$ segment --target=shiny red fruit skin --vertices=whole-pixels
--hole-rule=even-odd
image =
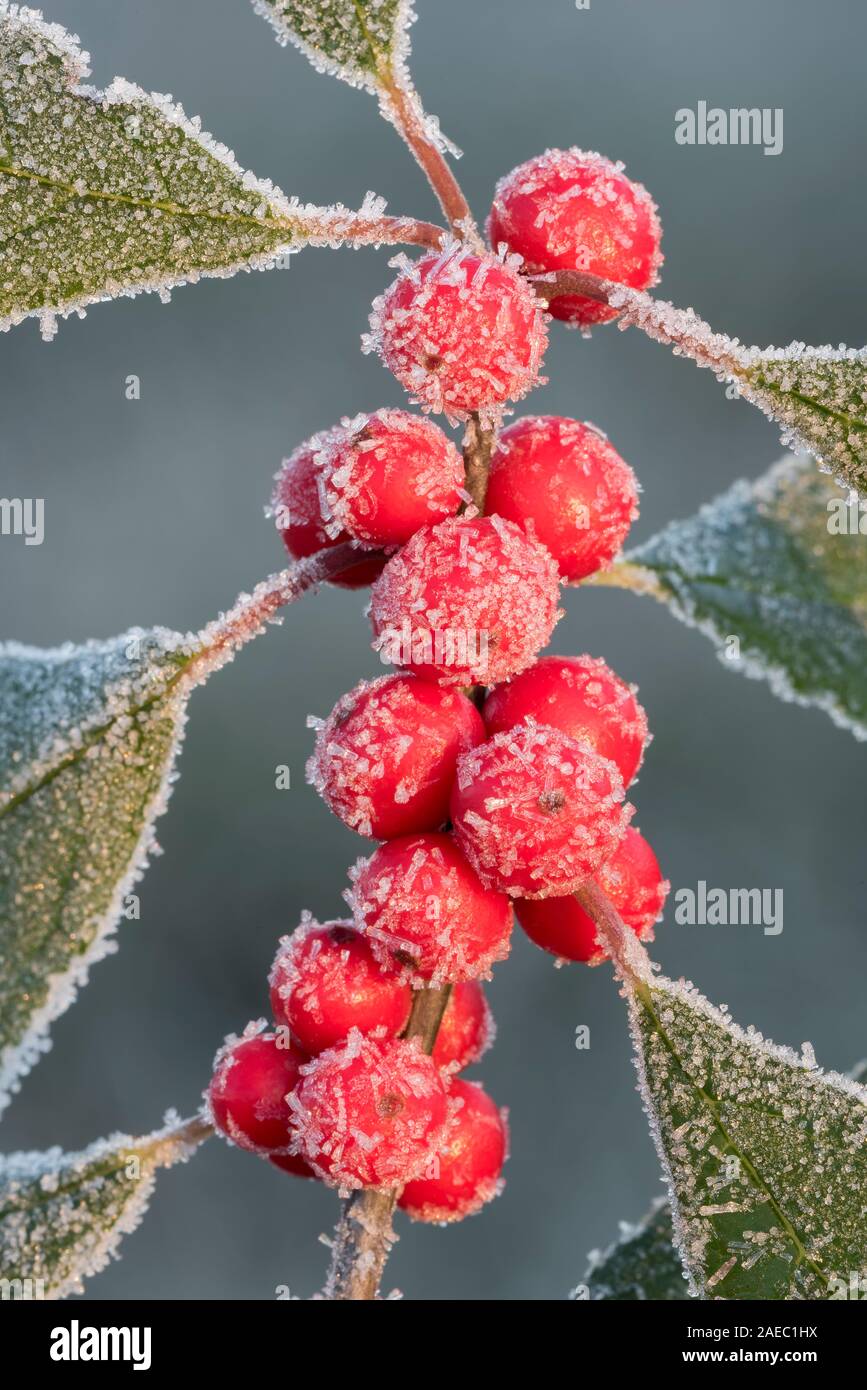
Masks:
[[[638,512],[638,485],[633,471],[598,429],[576,420],[550,416],[522,417],[502,431],[493,454],[486,505],[487,510],[522,526],[544,544],[557,563],[562,580],[574,583],[608,566],[620,551]]]
[[[479,1061],[493,1043],[496,1029],[489,1005],[481,984],[477,980],[459,982],[453,986],[447,1006],[441,1021],[432,1055],[434,1061],[442,1068],[458,1072]]]
[[[643,186],[627,178],[620,167],[599,154],[573,149],[549,150],[516,168],[499,182],[488,221],[488,239],[495,250],[503,243],[522,256],[530,273],[560,270],[582,270],[634,289],[648,289],[656,283],[661,262],[661,229],[655,205]],[[548,305],[552,317],[580,326],[604,323],[616,317],[618,311],[583,295],[557,295]]]
[[[293,1147],[327,1183],[344,1189],[371,1187],[385,1192],[417,1176],[445,1141],[455,1111],[449,1095],[450,1080],[421,1049],[418,1040],[364,1038],[356,1029],[344,1045],[325,1051],[306,1065],[303,1079],[291,1098]]]
[[[403,836],[382,845],[353,871],[352,903],[356,921],[365,933],[377,958],[387,965],[403,964],[416,982],[455,982],[489,976],[492,965],[508,956],[513,912],[508,898],[484,885],[450,834],[429,832],[413,836]]]
[[[451,685],[489,684],[509,677],[529,665],[549,638],[560,615],[558,569],[547,550],[520,527],[497,516],[458,517],[421,530],[390,560],[371,592],[371,618],[379,655],[428,679]]]
[[[349,922],[337,921],[321,925],[311,918],[301,924],[291,936],[282,938],[269,978],[271,1008],[275,1022],[287,1026],[294,1043],[311,1056],[345,1041],[354,1026],[364,1033],[382,1030],[382,1036],[397,1036],[408,1022],[412,999],[411,989],[395,972],[384,969],[375,958],[369,942]]]
[[[498,733],[530,720],[559,729],[578,741],[586,740],[600,755],[616,763],[627,787],[639,769],[648,738],[647,718],[632,689],[615,674],[602,659],[583,655],[575,657],[546,656],[510,681],[494,688],[486,698],[482,712],[489,735]]]
[[[508,1133],[506,1116],[479,1085],[457,1079],[452,1085],[452,1096],[463,1102],[447,1141],[426,1173],[407,1184],[398,1200],[398,1205],[415,1220],[433,1223],[451,1223],[477,1212],[502,1191],[501,1173],[507,1155]]]
[[[455,838],[484,883],[514,897],[540,898],[571,893],[612,855],[623,835],[634,808],[623,804],[623,783],[616,765],[560,731],[548,726],[522,725],[498,734],[460,759],[451,802],[451,816]]]
[[[348,541],[351,537],[345,531],[329,536],[321,507],[317,458],[328,444],[342,433],[339,429],[321,432],[299,446],[283,464],[275,482],[271,506],[284,545],[291,559],[301,559]],[[380,574],[385,563],[385,557],[377,556],[363,559],[329,582],[348,589],[366,587]]]
[[[298,1084],[301,1066],[308,1060],[305,1054],[287,1039],[272,1033],[262,1032],[240,1038],[230,1038],[217,1055],[207,1097],[216,1128],[236,1145],[264,1156],[287,1152],[290,1141],[289,1127],[290,1115],[286,1097]]]
[[[374,304],[364,350],[377,350],[386,366],[422,406],[459,420],[474,411],[495,414],[507,399],[519,399],[541,382],[539,370],[547,343],[546,319],[538,297],[512,267],[493,256],[480,257],[455,244],[447,252],[427,254],[403,271]]]
[[[327,515],[329,533],[348,534],[360,542],[375,547],[392,547],[406,543],[419,528],[457,513],[465,486],[463,458],[453,442],[431,420],[396,409],[383,409],[348,422],[325,448],[319,485]]]
[[[382,839],[439,827],[447,820],[449,798],[458,756],[484,739],[484,726],[478,710],[463,693],[446,689],[405,673],[362,682],[342,698],[317,733],[316,748],[308,764],[308,777],[333,812],[350,827],[371,838]]]
[[[637,829],[629,827],[619,847],[597,875],[597,882],[610,899],[625,922],[643,942],[653,940],[653,927],[661,912],[670,886],[663,878],[654,851]],[[535,944],[561,959],[592,964],[600,964],[607,956],[597,937],[595,924],[573,896],[541,901],[518,900],[515,905],[516,914],[522,927]]]

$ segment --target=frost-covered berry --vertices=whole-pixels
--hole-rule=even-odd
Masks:
[[[230,1037],[217,1054],[207,1099],[215,1127],[237,1146],[267,1157],[276,1153],[287,1154],[290,1146],[288,1095],[299,1083],[301,1065],[308,1059],[288,1038],[258,1030],[263,1025],[249,1025],[242,1038]]]
[[[653,925],[660,917],[670,885],[663,878],[654,851],[636,828],[629,827],[618,849],[597,873],[596,881],[617,909],[624,921],[643,942],[653,940]],[[543,901],[518,900],[515,905],[516,914],[523,928],[534,943],[563,960],[586,962],[595,965],[607,958],[607,953],[598,940],[595,923],[572,895]]]
[[[365,351],[377,351],[388,368],[423,407],[460,419],[475,411],[495,417],[506,400],[519,400],[540,382],[539,370],[547,343],[546,319],[537,296],[512,266],[493,256],[478,257],[453,242],[445,252],[426,255],[414,263],[401,256],[399,276],[372,307],[370,334],[364,340]]]
[[[373,547],[387,547],[404,544],[422,526],[457,513],[464,490],[464,468],[462,456],[451,440],[430,420],[396,409],[385,409],[345,422],[345,429],[334,432],[320,454],[319,486],[329,534],[346,535]]]
[[[322,508],[319,487],[319,463],[324,451],[344,434],[340,428],[319,433],[298,447],[283,463],[276,477],[270,509],[290,558],[298,560],[350,540],[348,532],[338,530],[333,534],[329,534]],[[362,559],[331,581],[342,587],[355,589],[370,584],[382,570],[385,558],[377,556]]]
[[[344,1041],[354,1026],[364,1033],[383,1030],[383,1036],[397,1036],[407,1024],[411,1006],[411,991],[395,971],[384,968],[374,957],[370,944],[349,922],[337,921],[321,925],[308,914],[293,934],[282,939],[269,976],[271,1008],[275,1022],[287,1026],[294,1042],[308,1054],[315,1054]]]
[[[488,1002],[481,984],[475,980],[457,983],[453,987],[439,1027],[432,1055],[433,1059],[440,1067],[457,1072],[479,1061],[494,1041],[495,1025]]]
[[[615,764],[599,756],[588,746],[549,726],[523,725],[495,735],[489,741],[461,757],[450,805],[455,837],[484,883],[516,897],[540,898],[568,894],[596,872],[620,843],[634,808],[623,805],[624,783]]]
[[[301,1083],[290,1099],[295,1149],[325,1181],[342,1188],[372,1187],[382,1190],[391,1189],[418,1175],[446,1140],[454,1109],[448,1094],[449,1079],[422,1050],[418,1040],[377,1040],[353,1031],[344,1045],[325,1051],[305,1066]]]
[[[638,485],[633,471],[596,427],[568,418],[536,416],[519,419],[501,433],[492,457],[486,509],[527,528],[544,544],[556,561],[562,578],[572,583],[608,566],[618,553],[638,512]]]
[[[633,690],[613,672],[602,659],[584,655],[576,657],[545,656],[524,672],[490,692],[481,711],[489,734],[501,733],[529,719],[558,729],[579,741],[586,740],[600,755],[616,764],[627,787],[639,768],[648,737],[647,717]]]
[[[644,186],[625,177],[622,164],[613,163],[599,154],[573,149],[549,150],[517,167],[498,183],[488,222],[489,241],[496,250],[502,243],[523,257],[528,271],[582,270],[636,289],[647,289],[656,283],[661,262],[661,230],[656,207]],[[617,311],[586,297],[571,294],[555,297],[548,306],[554,318],[586,326],[614,319]]]
[[[515,524],[496,516],[452,518],[421,530],[390,560],[372,590],[371,615],[376,647],[383,659],[414,671],[419,675],[451,685],[487,684],[504,680],[527,667],[546,643],[560,615],[558,569],[545,547]]]
[[[492,965],[508,956],[513,910],[507,897],[484,886],[450,834],[428,833],[400,837],[379,847],[369,859],[360,862],[353,871],[352,903],[356,922],[370,940],[375,956],[385,965],[403,964],[416,983],[466,980],[489,976]]]
[[[359,833],[378,840],[440,827],[448,818],[448,805],[458,757],[484,739],[484,723],[472,702],[460,691],[450,691],[410,675],[398,674],[362,682],[341,698],[327,719],[318,725],[315,750],[307,765],[307,775],[334,814]]]
[[[445,1145],[430,1163],[426,1171],[406,1185],[397,1204],[415,1220],[433,1223],[453,1222],[475,1213],[500,1193],[504,1185],[501,1174],[508,1150],[508,1133],[506,1112],[499,1109],[479,1084],[455,1080],[451,1095],[462,1102]]]

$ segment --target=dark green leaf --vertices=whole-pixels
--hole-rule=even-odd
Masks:
[[[369,91],[376,91],[384,80],[403,67],[409,45],[407,30],[414,17],[409,0],[252,0],[254,9],[273,25],[281,42],[291,42],[305,54],[316,68]]]
[[[697,627],[714,641],[725,668],[768,680],[777,695],[805,705],[817,705],[861,740],[867,737],[867,534],[859,534],[859,524],[867,531],[867,519],[854,499],[848,501],[807,455],[785,459],[756,483],[740,482],[689,520],[673,523],[600,578],[602,583],[627,583],[665,600],[680,619]]]

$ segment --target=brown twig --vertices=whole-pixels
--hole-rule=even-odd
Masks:
[[[477,413],[473,413],[469,419],[464,441],[465,487],[474,505],[480,513],[484,512],[488,483],[491,457],[496,437],[495,431],[491,428],[483,426]]]
[[[384,112],[393,122],[404,138],[425,175],[445,214],[454,235],[471,243],[478,250],[484,247],[475,225],[468,203],[454,174],[443,155],[426,130],[417,99],[392,75],[383,82]]]
[[[538,297],[548,302],[560,294],[571,294],[580,295],[602,303],[608,303],[610,294],[619,287],[615,283],[583,271],[559,271],[541,275],[528,276],[528,279]]]

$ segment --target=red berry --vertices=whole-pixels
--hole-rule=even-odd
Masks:
[[[445,1141],[453,1112],[448,1093],[449,1080],[422,1050],[417,1040],[376,1040],[353,1030],[345,1045],[325,1051],[306,1066],[302,1082],[290,1099],[295,1148],[321,1177],[340,1188],[374,1187],[384,1191],[415,1177]]]
[[[449,798],[458,756],[484,739],[484,723],[472,702],[461,692],[447,690],[409,675],[392,675],[361,683],[340,699],[328,719],[319,725],[315,750],[307,766],[307,776],[334,813],[349,826],[367,837],[383,839],[441,826],[447,819]]]
[[[498,183],[488,223],[489,242],[497,250],[502,243],[523,257],[528,271],[536,273],[568,269],[585,271],[638,290],[655,285],[662,260],[660,248],[661,230],[656,207],[646,189],[624,176],[622,164],[615,164],[599,154],[575,150],[549,150],[516,168]],[[618,311],[584,296],[568,294],[556,297],[548,306],[553,317],[581,326],[605,322],[615,318]]]
[[[398,1200],[398,1205],[415,1220],[436,1223],[456,1221],[475,1213],[500,1193],[503,1183],[500,1175],[507,1155],[508,1135],[506,1116],[479,1085],[456,1079],[451,1094],[463,1102],[445,1145],[430,1163],[427,1171],[407,1184]]]
[[[454,242],[445,252],[425,255],[415,263],[399,257],[400,274],[383,295],[374,301],[370,334],[364,341],[365,351],[377,351],[385,364],[423,407],[460,419],[477,410],[490,417],[507,399],[518,400],[540,383],[539,369],[547,343],[546,320],[534,291],[511,266],[493,256],[478,257]]]
[[[207,1097],[216,1128],[237,1146],[267,1156],[278,1152],[287,1153],[290,1145],[288,1095],[298,1084],[301,1065],[307,1060],[304,1053],[286,1038],[273,1033],[253,1031],[258,1025],[249,1025],[242,1038],[230,1037],[217,1054]]]
[[[306,1161],[298,1155],[277,1153],[269,1155],[268,1161],[276,1167],[294,1176],[314,1178],[317,1176]]]
[[[579,741],[586,740],[600,755],[616,763],[626,786],[632,781],[639,767],[648,738],[647,716],[632,690],[601,659],[584,655],[577,657],[546,656],[512,680],[492,690],[484,703],[482,714],[489,734],[500,733],[528,720],[556,728]]]
[[[556,560],[562,579],[575,582],[609,565],[620,550],[638,511],[638,486],[632,470],[596,428],[572,419],[534,416],[518,420],[501,433],[492,458],[486,509],[523,526],[545,545]]]
[[[397,409],[385,409],[345,422],[345,430],[334,433],[322,451],[319,484],[329,534],[348,535],[361,542],[379,547],[403,544],[423,525],[457,513],[464,490],[464,468],[462,456],[449,438],[433,422]]]
[[[618,848],[597,874],[597,882],[610,899],[628,926],[644,941],[653,940],[653,926],[661,914],[670,885],[662,876],[657,859],[650,846],[637,830],[630,826]],[[518,919],[529,937],[539,946],[562,959],[597,964],[608,957],[597,937],[595,924],[573,896],[543,901],[519,900],[515,906]]]
[[[496,516],[454,518],[418,531],[409,543],[390,560],[372,591],[371,616],[380,657],[411,669],[419,675],[453,685],[487,684],[505,679],[528,666],[547,641],[561,614],[558,608],[559,588],[556,564],[544,547],[519,527]]]
[[[355,867],[352,899],[356,920],[369,939],[376,957],[386,965],[405,964],[416,981],[459,981],[489,976],[491,966],[508,955],[513,912],[508,898],[484,886],[449,834],[428,833],[391,840],[377,849],[370,858]]]
[[[475,980],[456,983],[453,987],[437,1035],[432,1055],[434,1061],[442,1068],[457,1072],[477,1062],[494,1042],[495,1025],[483,987]]]
[[[622,838],[634,808],[623,805],[623,782],[616,765],[562,732],[547,726],[523,725],[498,734],[484,744],[461,757],[450,805],[455,837],[484,882],[513,896],[535,898],[563,895],[573,891],[611,856]]]
[[[271,1006],[275,1021],[288,1027],[294,1042],[308,1054],[316,1054],[345,1040],[353,1026],[366,1033],[382,1029],[384,1037],[401,1033],[408,1020],[411,1006],[411,990],[394,971],[389,973],[376,961],[369,942],[350,924],[342,921],[321,925],[308,915],[291,936],[283,937],[269,977]]]
[[[328,533],[319,495],[319,460],[324,450],[344,433],[338,429],[321,432],[299,446],[283,464],[276,477],[271,509],[287,551],[293,559],[302,559],[321,550],[330,548],[350,539],[347,532]],[[383,556],[361,560],[332,581],[339,586],[352,589],[367,586],[381,571],[384,564]]]

